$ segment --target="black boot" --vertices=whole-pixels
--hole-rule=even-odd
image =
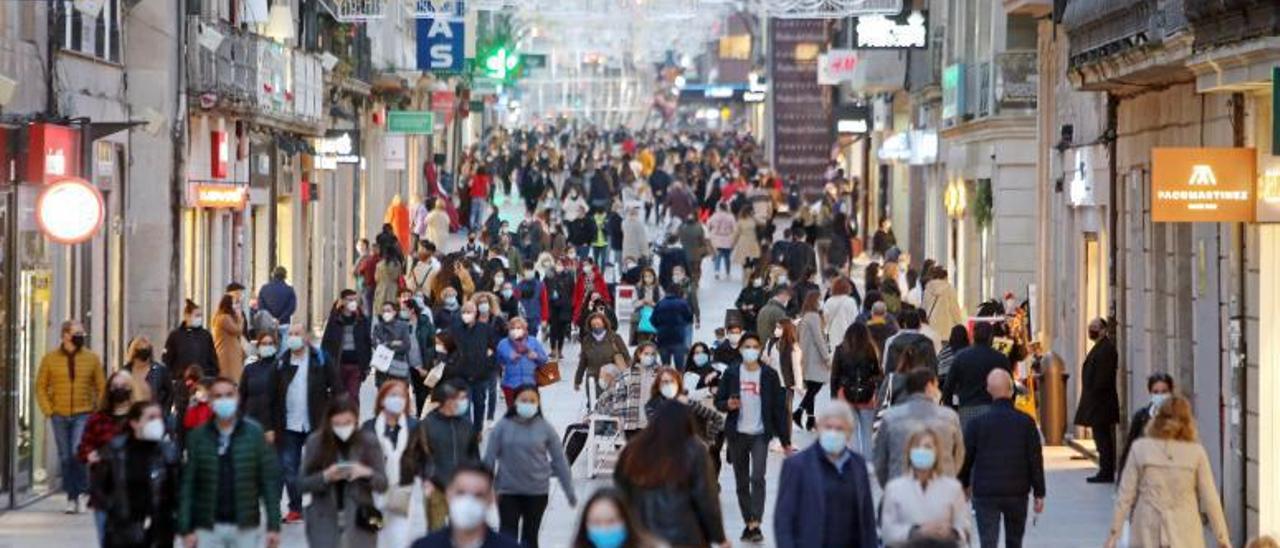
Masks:
[[[803,420],[804,414],[803,409],[796,409],[792,414],[793,421],[797,428],[804,428]]]

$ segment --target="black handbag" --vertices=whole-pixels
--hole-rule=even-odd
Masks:
[[[371,504],[362,504],[356,507],[356,514],[355,518],[356,526],[364,530],[374,533],[379,532],[384,526],[384,517],[382,512]]]

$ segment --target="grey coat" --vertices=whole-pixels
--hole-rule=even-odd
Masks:
[[[873,456],[877,480],[883,486],[891,479],[909,472],[907,444],[911,435],[918,430],[928,426],[938,437],[937,457],[941,472],[949,477],[955,477],[964,461],[965,449],[958,415],[950,408],[936,404],[923,393],[909,394],[884,412],[880,427],[874,438]]]
[[[377,545],[377,534],[355,526],[356,509],[362,505],[373,506],[373,492],[386,492],[388,486],[381,447],[374,434],[357,428],[349,444],[347,460],[360,462],[374,471],[371,477],[345,483],[343,510],[339,513],[337,502],[338,484],[326,482],[322,473],[332,462],[318,462],[321,437],[331,435],[327,429],[321,429],[309,436],[303,451],[304,456],[298,481],[299,490],[312,496],[310,503],[304,510],[307,544],[312,548],[360,548]]]
[[[808,382],[828,383],[831,376],[830,354],[823,329],[821,316],[815,312],[809,312],[804,315],[800,323],[799,339],[802,356],[804,380]]]
[[[567,499],[572,505],[577,503],[570,469],[559,434],[544,418],[537,416],[531,419],[524,419],[517,416],[508,416],[499,421],[494,427],[487,441],[484,459],[485,464],[496,470],[495,487],[498,494],[532,495],[544,495],[548,493],[550,478],[554,474],[559,481]]]
[[[422,359],[417,339],[414,335],[412,325],[400,319],[396,319],[389,323],[384,322],[379,319],[374,325],[372,332],[372,344],[375,348],[380,345],[385,345],[396,353],[387,375],[403,379],[408,379],[410,368],[418,368],[422,366]]]

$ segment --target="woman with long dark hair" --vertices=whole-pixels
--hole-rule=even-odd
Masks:
[[[384,456],[375,435],[358,428],[359,409],[346,397],[340,394],[330,405],[320,428],[308,437],[303,453],[304,459],[298,483],[300,491],[311,495],[310,503],[305,509],[306,540],[311,548],[351,548],[376,545],[378,531],[370,522],[382,520],[374,505],[373,494],[387,491],[388,483],[384,470]]]
[[[622,451],[615,472],[615,483],[637,511],[639,520],[654,534],[674,546],[703,546],[726,543],[718,497],[705,445],[697,439],[691,412],[687,406],[665,401],[655,412],[653,421]]]
[[[859,454],[869,455],[872,449],[872,429],[877,409],[876,390],[882,376],[879,353],[869,330],[863,322],[855,322],[846,329],[842,340],[835,350],[831,375],[832,396],[848,403],[853,407],[857,423],[857,445]]]
[[[964,325],[957,324],[952,327],[949,336],[948,340],[944,343],[941,351],[938,355],[938,377],[940,386],[945,386],[947,377],[950,369],[955,359],[956,354],[970,345],[969,333]],[[951,402],[943,402],[945,406]]]
[[[90,495],[102,504],[102,546],[127,548],[172,546],[175,536],[175,514],[181,457],[177,448],[168,440],[163,411],[154,401],[140,401],[129,407],[121,434],[99,449],[100,460],[93,470]]]
[[[658,548],[664,545],[652,537],[638,520],[622,493],[616,489],[607,487],[597,490],[585,504],[573,544],[573,548]]]

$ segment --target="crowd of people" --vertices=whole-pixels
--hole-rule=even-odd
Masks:
[[[827,184],[807,195],[759,162],[757,145],[748,135],[551,129],[493,133],[463,158],[457,177],[429,169],[428,186],[404,228],[390,222],[372,241],[361,240],[351,287],[337,295],[316,338],[282,267],[254,297],[232,282],[211,315],[191,300],[161,349],[137,336],[120,368],[107,374],[76,320],[63,324],[61,344],[40,363],[38,405],[53,421],[69,513],[81,512],[86,494],[102,546],[275,546],[283,524],[302,524],[310,547],[537,546],[554,479],[570,506],[578,502],[564,430],[542,415],[546,386],[570,382],[588,414],[616,419],[626,442],[614,465],[613,484],[586,497],[572,543],[578,547],[729,546],[733,539],[720,504],[720,470],[728,462],[743,526],[737,540],[781,546],[997,546],[1020,546],[1029,512],[1043,512],[1047,493],[1034,395],[1039,359],[1017,300],[984,303],[970,323],[945,266],[901,252],[888,220],[869,239],[858,233],[857,185],[833,167]],[[1227,545],[1225,524],[1186,398],[1174,394],[1174,379],[1158,375],[1151,380],[1152,405],[1136,414],[1117,470],[1104,457],[1099,481],[1121,477],[1111,544],[1131,518],[1131,536],[1161,546],[1166,538],[1199,539],[1202,511],[1220,545]],[[1085,399],[1078,422],[1094,428],[1100,450],[1107,451],[1105,427],[1118,422],[1118,401]],[[738,291],[728,311],[700,308],[699,293],[715,284]],[[1115,383],[1115,360],[1099,354],[1087,368],[1085,383]],[[377,389],[371,416],[361,416],[361,389],[371,378]],[[524,218],[504,218],[499,203],[518,198]],[[421,505],[429,534],[412,530],[410,511]],[[767,477],[769,454],[786,453],[779,477]],[[1105,354],[1106,323],[1090,327]],[[803,430],[817,441],[802,449],[794,445]],[[497,508],[497,530],[485,522],[491,505]],[[767,499],[769,481],[777,481],[776,501]],[[770,507],[773,539],[764,537]],[[704,324],[715,340],[698,340]]]

